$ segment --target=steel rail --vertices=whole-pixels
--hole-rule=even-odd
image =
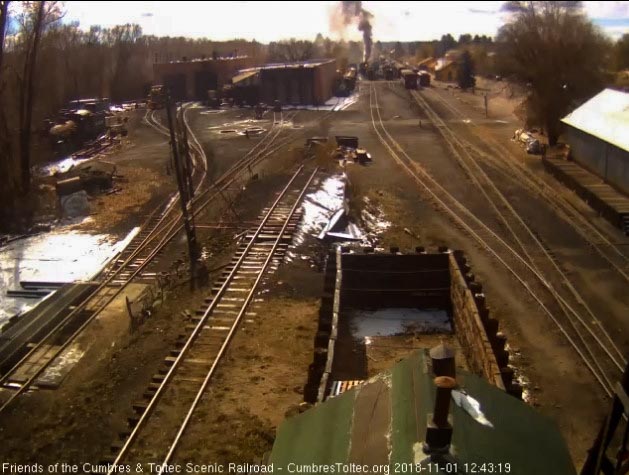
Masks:
[[[76,315],[87,307],[116,277],[146,249],[149,244],[165,231],[160,228],[179,199],[172,200],[170,197],[162,215],[151,231],[117,269],[113,270],[80,304],[76,306],[35,345],[11,368],[0,377],[0,386],[4,385],[19,368],[51,339],[59,333]],[[134,272],[108,297],[104,297],[104,301],[72,334],[62,345],[58,347],[46,363],[35,371],[0,407],[0,413],[7,409],[19,396],[29,389],[37,379],[50,365],[76,338],[126,287],[150,262],[177,233],[181,227],[173,232],[179,218],[175,218],[168,223],[165,235]],[[154,211],[144,223],[149,222],[157,211]],[[202,179],[196,189],[202,185]],[[117,258],[120,254],[119,252],[112,260]]]
[[[133,429],[127,438],[109,469],[108,474],[115,473],[117,467],[130,449],[143,426],[149,418],[153,410],[157,404],[163,392],[171,380],[193,342],[201,331],[210,315],[216,306],[220,298],[224,293],[252,247],[254,246],[256,238],[260,233],[276,208],[289,190],[292,184],[303,169],[303,164],[294,174],[273,203],[255,231],[249,242],[239,258],[212,300],[212,301],[201,317],[171,366]]]
[[[106,302],[96,309],[93,313],[52,356],[45,365],[40,368],[6,401],[0,407],[0,413],[7,409],[20,395],[30,388],[35,381],[50,365],[94,319],[134,279],[181,229],[183,225],[176,226],[181,217],[181,213],[166,224],[167,230],[166,235],[144,261],[122,285],[110,297],[106,297]],[[144,238],[141,245],[111,274],[77,306],[58,324],[49,332],[22,358],[0,378],[0,386],[6,383],[19,367],[32,356],[51,338],[70,322],[72,317],[85,308],[90,302],[101,291],[141,253],[145,250],[146,246],[157,238],[164,230],[159,228],[168,215],[166,210],[154,230]],[[194,201],[199,200],[207,191],[218,190],[204,202],[194,209],[195,216],[203,210],[215,198],[238,178],[238,173],[242,172],[247,166],[254,166],[260,160],[274,153],[292,140],[292,134],[283,141],[276,147],[267,151],[281,131],[281,127],[265,147],[248,160],[242,159],[233,166],[206,190],[200,194],[195,195]],[[176,205],[177,201],[170,198],[167,206],[171,209]],[[196,137],[192,131],[186,122],[190,135]],[[200,180],[197,191],[204,181]],[[202,148],[198,151],[205,156]],[[260,145],[264,141],[260,141],[256,146]],[[156,120],[157,124],[157,128],[161,125]],[[297,115],[297,110],[291,118]],[[270,131],[264,137],[270,136]],[[251,154],[250,150],[245,157]],[[280,125],[284,122],[281,118]],[[229,180],[221,184],[225,179]],[[120,252],[112,260],[116,258]]]
[[[439,125],[438,129],[443,137],[449,144],[456,157],[499,216],[512,234],[539,275],[543,277],[546,286],[563,307],[573,315],[605,352],[620,372],[627,363],[623,355],[592,310],[587,303],[549,253],[547,249],[520,216],[503,194],[476,161],[472,159],[464,145],[459,140],[454,133],[419,94],[415,93],[413,97],[435,123]],[[596,324],[596,328],[609,343],[610,348],[615,351],[620,360],[613,356],[608,348],[594,332],[584,319],[565,299],[552,285],[539,268],[521,240],[514,231],[504,215],[496,206],[493,200],[488,196],[486,188],[478,182],[477,175],[469,168],[468,163],[477,170],[479,174],[491,190],[493,190],[505,207],[536,244],[553,267],[578,304],[582,306]],[[455,145],[457,145],[464,151],[462,155],[457,152]],[[467,162],[463,155],[468,157]]]
[[[254,282],[252,288],[246,297],[244,302],[215,358],[213,363],[195,397],[180,427],[178,432],[170,446],[168,452],[161,465],[163,469],[167,466],[178,446],[195,410],[197,407],[216,369],[232,339],[250,303],[254,296],[258,286],[275,253],[283,238],[290,221],[300,204],[303,197],[319,169],[315,168],[305,184],[287,216],[285,221]]]
[[[169,197],[159,220],[153,225],[153,229],[148,234],[118,268],[107,274],[104,281],[99,284],[89,295],[45,335],[15,364],[0,377],[0,386],[4,385],[21,365],[36,353],[47,341],[64,327],[81,311],[90,303],[92,299],[97,297],[98,293],[105,289],[107,285],[143,252],[148,245],[161,233],[160,227],[178,201]],[[92,321],[94,317],[120,293],[131,281],[133,277],[131,277],[119,288],[118,292],[92,315],[88,321]],[[159,208],[157,208],[145,221],[141,229],[150,223]],[[0,407],[0,413],[11,403],[11,398]],[[110,262],[114,262],[124,251],[124,250],[112,257]],[[21,386],[20,391],[23,392],[22,388],[25,384],[28,388],[32,383],[30,379]],[[55,359],[57,354],[44,366],[44,370]],[[173,221],[167,224],[171,226],[168,232],[172,229]],[[141,270],[146,266],[142,265]],[[194,135],[190,129],[190,134]],[[107,268],[102,271],[107,272]],[[132,275],[137,275],[137,272]]]
[[[626,363],[622,354],[591,309],[543,245],[491,179],[486,174],[477,162],[470,157],[453,132],[418,93],[412,95],[433,122],[438,125],[438,129],[444,139],[450,147],[454,155],[507,228],[523,251],[529,262],[536,272],[542,278],[545,285],[562,307],[563,311],[571,313],[605,352],[616,367],[621,371]],[[493,199],[488,195],[487,188],[492,190],[508,211],[539,248],[558,274],[563,282],[577,302],[583,307],[596,324],[597,328],[608,341],[611,348],[619,355],[620,362],[616,358],[579,313],[566,300],[555,288],[536,263],[520,237],[516,233],[503,212],[499,210]],[[582,338],[571,318],[566,314],[571,324],[582,340]],[[479,175],[488,187],[483,186],[478,180]],[[457,145],[465,152],[461,155],[457,150]],[[469,164],[477,170],[477,172],[472,171]],[[467,155],[467,160],[462,155]],[[603,368],[598,368],[603,373]],[[595,358],[592,353],[590,357]]]
[[[495,169],[514,182],[519,183],[514,175],[508,172],[514,172],[533,189],[540,195],[544,197],[549,205],[589,244],[629,283],[629,274],[601,250],[600,245],[608,247],[616,256],[621,258],[625,264],[629,263],[629,257],[616,245],[609,240],[607,236],[586,218],[564,197],[555,193],[546,182],[534,174],[505,147],[494,139],[482,136],[478,133],[472,132],[476,137],[489,147],[495,150],[500,149],[504,155],[510,157],[508,161],[498,159],[490,153],[485,152],[475,145],[465,139],[459,138],[464,145],[476,154],[490,162]],[[434,96],[451,111],[459,117],[466,117],[462,111],[444,99],[440,94],[435,92]],[[575,224],[576,219],[582,226],[589,229],[602,243],[596,242],[584,232],[583,228]],[[471,122],[470,130],[474,131],[478,126]]]
[[[434,200],[444,210],[484,248],[491,254],[507,269],[535,300],[555,324],[582,359],[588,368],[604,390],[608,395],[612,394],[611,390],[602,379],[566,330],[531,287],[495,249],[439,196],[433,187],[445,195],[445,199],[449,200],[466,215],[509,251],[517,261],[521,262],[529,271],[534,272],[525,260],[509,245],[467,208],[449,193],[424,170],[419,167],[411,168],[408,163],[399,156],[378,129],[373,109],[373,97],[375,96],[377,105],[377,93],[372,85],[370,92],[370,106],[372,118],[372,124],[379,139],[394,159]],[[383,124],[381,116],[379,116],[380,126],[395,148],[402,153],[409,162],[416,165],[397,142],[391,138]],[[433,184],[432,188],[424,179],[428,180]]]

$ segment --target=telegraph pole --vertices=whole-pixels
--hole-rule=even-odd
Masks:
[[[183,111],[180,117],[179,116],[178,125],[180,134],[179,139],[179,143],[183,157],[182,161],[182,165],[184,180],[189,199],[190,201],[194,196],[194,191],[192,177],[192,168],[193,168],[188,140],[187,131],[183,117]]]
[[[200,256],[198,243],[196,237],[196,232],[194,222],[194,215],[191,202],[193,193],[191,173],[191,168],[189,165],[189,151],[186,140],[183,144],[180,139],[186,134],[177,134],[175,128],[175,123],[173,119],[172,104],[170,94],[167,92],[166,104],[168,124],[170,136],[171,149],[177,181],[184,224],[188,245],[190,264],[191,290],[194,290],[197,273],[197,261]],[[181,154],[186,155],[181,158]],[[177,141],[178,135],[180,140]]]

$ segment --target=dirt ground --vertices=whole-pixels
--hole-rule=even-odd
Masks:
[[[235,185],[196,222],[209,225],[220,221],[252,221],[285,181],[290,169],[301,160],[304,137],[318,135],[356,135],[375,160],[370,166],[347,165],[352,217],[369,229],[364,208],[391,224],[377,229],[377,245],[384,248],[394,245],[411,252],[416,246],[462,248],[484,288],[492,315],[497,318],[517,359],[513,360],[527,380],[531,403],[559,425],[577,465],[584,459],[607,403],[574,352],[529,297],[525,296],[517,282],[424,197],[381,145],[371,126],[368,96],[364,95],[359,103],[325,121],[320,121],[321,113],[301,111],[294,121],[304,126],[303,133],[294,144],[253,170],[250,178]],[[325,247],[312,239],[294,251],[295,257],[280,267],[254,308],[257,318],[242,327],[190,427],[188,441],[177,454],[177,462],[191,460],[209,462],[258,460],[272,445],[275,429],[286,415],[298,412],[312,354],[323,282],[322,263]],[[33,392],[2,417],[0,454],[4,460],[20,462],[97,461],[109,451],[109,445],[126,426],[132,403],[139,399],[187,321],[180,311],[196,309],[207,294],[205,288],[192,293],[183,285],[169,293],[164,303],[137,331],[115,339],[110,335],[100,335],[101,340],[72,372],[59,390]],[[576,285],[592,302],[599,314],[608,313],[606,321],[626,336],[629,324],[621,318],[626,311],[619,284],[568,227],[521,190],[513,190],[529,222],[564,260]],[[491,225],[498,224],[431,126],[419,127],[419,114],[405,93],[380,86],[381,112],[388,128],[409,154]],[[216,132],[218,126],[249,119],[250,110],[208,114],[202,108],[191,110],[189,119],[210,159],[210,180],[217,177],[258,140]],[[235,247],[236,229],[204,230],[198,232],[211,268],[217,269],[228,260]],[[516,119],[501,115],[500,122],[484,122],[477,107],[457,99],[458,93],[437,89],[433,91],[463,108],[468,107],[481,131],[507,144]],[[135,168],[133,159],[162,149],[165,140],[149,129],[138,128],[138,137],[146,137],[146,151],[139,146],[129,150],[128,160],[119,166]],[[136,192],[146,198],[163,185],[164,165],[141,160],[146,187]],[[125,209],[137,206],[112,194],[120,209],[111,211],[106,200],[102,205],[113,222],[125,223]],[[184,241],[176,241],[164,251],[159,264],[164,266],[185,254]],[[385,369],[385,360],[397,360],[402,354],[384,343],[372,369]],[[338,171],[334,162],[324,163],[326,173]],[[466,124],[450,119],[467,134]],[[270,118],[260,125],[269,127]],[[514,154],[523,152],[513,145]]]
[[[312,355],[312,336],[316,330],[319,305],[318,299],[293,299],[281,296],[267,297],[264,302],[252,308],[259,315],[253,323],[243,326],[230,348],[215,382],[206,395],[177,455],[177,462],[182,463],[190,461],[210,461],[220,463],[228,463],[237,460],[255,460],[272,448],[276,428],[287,415],[296,414],[303,399],[303,387]],[[232,430],[226,432],[220,429],[228,421]]]
[[[607,405],[598,385],[560,333],[511,276],[507,275],[471,240],[443,214],[424,201],[416,186],[397,167],[370,130],[365,130],[363,143],[375,158],[373,167],[348,169],[354,200],[359,201],[364,196],[381,208],[392,226],[384,232],[383,243],[395,244],[406,250],[417,245],[432,246],[442,245],[464,250],[479,281],[483,284],[491,312],[499,321],[517,358],[517,366],[524,376],[531,403],[556,421],[564,435],[577,465],[583,461]],[[532,228],[551,249],[576,286],[621,346],[626,349],[626,304],[622,297],[623,283],[575,233],[566,223],[558,219],[535,194],[518,186],[504,190]],[[389,90],[384,85],[379,89],[381,111],[387,127],[408,153],[424,167],[455,196],[491,226],[498,224],[463,171],[449,154],[436,130],[426,124],[420,129],[417,119],[418,115],[403,94]],[[461,93],[448,91],[437,87],[425,96],[456,130],[472,138],[472,132],[489,134],[525,160],[536,173],[543,175],[538,159],[526,158],[521,148],[509,140],[518,125],[513,118],[507,123],[505,114],[498,120],[486,121],[480,111],[467,106],[459,97]],[[449,116],[434,97],[439,94],[466,112],[474,123],[470,126],[458,117]],[[617,242],[623,240],[621,234],[596,217],[579,202],[574,204]],[[499,177],[492,177],[503,187],[508,186]],[[368,105],[363,101],[364,115],[368,117]],[[548,178],[553,188],[560,188],[559,184]],[[341,125],[345,134],[351,131]]]
[[[368,374],[370,378],[380,373],[389,369],[394,364],[409,356],[409,351],[430,348],[443,344],[451,348],[455,351],[456,366],[457,370],[468,370],[467,364],[463,356],[463,350],[458,340],[454,334],[441,333],[437,334],[425,334],[385,336],[372,337],[371,342],[367,347],[367,356]]]
[[[110,446],[127,427],[126,420],[132,413],[132,404],[142,399],[142,395],[189,320],[182,312],[194,313],[208,293],[208,287],[191,292],[184,281],[180,286],[167,292],[164,301],[136,331],[132,330],[125,312],[121,312],[115,333],[105,331],[101,325],[91,331],[93,342],[86,354],[72,370],[58,390],[36,391],[23,398],[3,416],[0,431],[2,460],[18,462],[52,463],[62,461],[77,463],[99,461],[110,452]],[[285,388],[275,404],[266,400],[265,405],[229,412],[231,421],[237,426],[241,420],[243,428],[235,431],[234,448],[254,434],[260,435],[260,442],[251,441],[236,450],[245,461],[264,453],[272,443],[275,427],[284,417],[284,413],[291,408],[295,409],[302,398],[301,394],[312,352],[312,337],[315,330],[320,290],[311,291],[307,302],[291,299],[291,285],[279,283],[267,297],[261,310],[269,319],[254,323],[253,330],[243,328],[242,346],[254,341],[257,346],[244,350],[245,346],[236,348],[251,353],[249,360],[270,360],[272,364],[262,364],[260,378],[247,394],[248,400],[255,400],[259,389],[265,396],[275,394],[274,387]],[[238,182],[219,199],[215,199],[196,223],[210,225],[222,220],[248,223],[255,219],[262,208],[284,184],[301,155],[304,140],[298,135],[294,144],[286,147],[278,154],[251,170],[251,175]],[[210,282],[217,277],[235,249],[237,229],[199,229],[198,236],[211,271]],[[161,254],[150,270],[168,268],[173,261],[185,256],[185,241],[175,240]],[[221,163],[214,165],[224,170],[241,155],[242,150],[233,149],[223,154]],[[148,141],[149,146],[161,148],[162,138],[148,129],[139,133],[154,135]],[[286,366],[281,382],[271,380],[282,360]],[[250,330],[274,340],[270,346],[263,340],[250,339]],[[138,225],[142,217],[128,215],[126,221]],[[304,260],[298,260],[295,267],[311,267]],[[281,412],[266,414],[267,407],[273,407]],[[160,171],[156,165],[150,172],[154,178]],[[315,288],[322,285],[321,279],[316,279]],[[209,146],[207,139],[201,142],[207,150]],[[105,219],[96,226],[108,226]],[[276,348],[285,349],[285,353],[277,353]],[[211,416],[226,417],[212,411]],[[237,359],[227,358],[228,364]],[[247,444],[255,446],[250,451]],[[250,146],[257,141],[246,142]]]
[[[121,142],[90,160],[79,163],[81,167],[93,164],[97,167],[102,162],[116,166],[113,188],[102,193],[91,193],[88,197],[90,212],[86,218],[75,218],[69,219],[62,216],[55,190],[56,176],[37,177],[35,181],[39,194],[40,209],[38,213],[43,221],[51,219],[61,226],[68,225],[74,230],[83,232],[106,233],[120,237],[125,236],[133,227],[142,223],[143,219],[158,206],[162,206],[169,195],[176,191],[175,177],[167,174],[167,164],[170,158],[168,143],[163,137],[152,129],[142,124],[143,110],[126,112],[129,119],[127,124],[128,134]]]

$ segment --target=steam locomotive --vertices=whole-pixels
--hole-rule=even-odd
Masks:
[[[337,76],[335,88],[335,95],[338,97],[346,97],[350,95],[354,90],[356,85],[357,76],[357,72],[356,67],[350,66],[343,74],[339,69],[337,72]]]
[[[164,109],[166,102],[166,90],[165,86],[161,85],[155,85],[151,87],[147,103],[149,110],[155,110]]]

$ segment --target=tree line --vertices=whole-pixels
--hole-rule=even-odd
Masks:
[[[193,39],[181,37],[158,37],[144,34],[139,25],[127,24],[106,28],[94,26],[84,31],[78,24],[65,22],[63,5],[57,1],[23,2],[0,0],[0,174],[2,181],[0,188],[0,219],[9,219],[13,216],[29,215],[33,205],[29,200],[32,183],[31,177],[33,165],[50,159],[47,118],[54,117],[59,109],[74,99],[107,97],[116,102],[143,98],[152,83],[152,63],[179,59],[243,54],[258,57],[263,53],[262,45],[254,41],[240,40],[217,42],[207,39]]]
[[[90,97],[108,97],[117,102],[144,97],[151,83],[153,63],[184,59],[237,55],[248,55],[261,62],[301,61],[319,57],[336,57],[341,65],[360,62],[363,52],[361,42],[332,40],[320,34],[313,41],[289,39],[268,44],[238,39],[226,42],[178,37],[158,37],[144,34],[138,25],[128,24],[107,28],[96,26],[84,30],[77,24],[63,21],[64,11],[61,3],[54,1],[0,1],[0,177],[0,219],[6,218],[7,209],[22,214],[31,186],[31,166],[49,157],[46,137],[48,129],[43,122],[71,100]],[[419,59],[441,56],[451,49],[468,50],[464,66],[471,74],[499,74],[529,87],[529,108],[547,131],[551,144],[557,141],[559,130],[559,119],[573,107],[609,83],[610,72],[629,67],[629,34],[614,43],[600,32],[583,13],[580,2],[507,2],[506,7],[512,18],[493,37],[464,34],[457,39],[447,33],[436,41],[402,42],[375,42],[374,55],[384,54],[397,59]]]
[[[0,1],[0,174],[2,181],[0,188],[0,219],[11,222],[14,217],[25,216],[27,220],[33,209],[32,167],[51,158],[48,120],[73,99],[109,97],[113,102],[138,99],[146,96],[152,82],[153,63],[200,58],[247,55],[258,61],[301,61],[319,57],[362,57],[362,42],[335,42],[320,35],[315,42],[291,39],[265,44],[241,39],[219,42],[206,38],[160,37],[144,34],[139,25],[127,24],[106,28],[98,26],[82,29],[79,24],[65,22],[63,3],[55,1]]]

